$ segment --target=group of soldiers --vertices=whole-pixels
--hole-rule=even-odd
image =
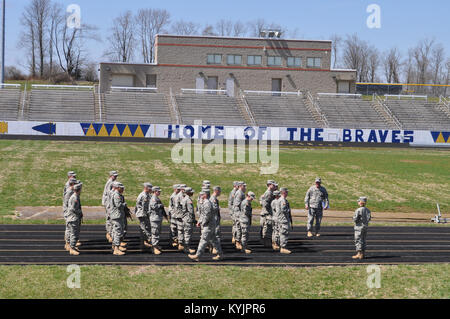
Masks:
[[[213,260],[219,261],[223,258],[220,227],[221,217],[219,199],[223,191],[220,186],[211,187],[211,182],[204,180],[197,198],[197,204],[195,208],[192,197],[196,191],[184,184],[174,185],[167,212],[160,198],[161,188],[148,182],[143,184],[143,190],[137,198],[134,214],[138,219],[144,247],[151,249],[156,256],[161,254],[160,238],[163,219],[169,222],[169,234],[172,247],[186,253],[191,260],[198,261],[207,248],[214,256]],[[267,189],[260,199],[262,210],[260,218],[260,238],[265,247],[269,247],[282,254],[292,254],[287,248],[289,233],[293,226],[291,210],[288,199],[289,189],[280,187],[274,180],[268,180]],[[123,184],[117,181],[119,175],[117,171],[110,171],[101,200],[106,212],[106,238],[112,246],[112,253],[119,256],[127,254],[126,236],[128,224],[127,219],[132,217],[123,194],[125,188]],[[255,192],[247,191],[246,182],[235,181],[228,198],[228,207],[232,221],[232,242],[236,249],[246,254],[253,253],[248,245],[250,228],[252,223],[252,203],[256,198]],[[64,217],[66,221],[65,248],[72,255],[79,255],[80,242],[79,237],[83,216],[80,199],[82,184],[77,178],[75,172],[69,172],[67,182],[64,188],[63,201]],[[321,179],[317,178],[314,185],[308,189],[305,198],[305,207],[308,212],[307,237],[319,237],[323,211],[329,208],[328,193],[322,185]],[[355,224],[355,242],[357,253],[353,259],[364,259],[367,228],[372,215],[366,207],[367,198],[361,197],[358,202],[360,207],[356,211],[353,219]],[[192,237],[195,226],[201,229],[201,238],[196,250],[192,245]]]

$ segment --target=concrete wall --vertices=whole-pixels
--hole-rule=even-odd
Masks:
[[[236,90],[261,90],[268,91],[272,90],[272,78],[282,78],[282,91],[308,90],[314,93],[319,92],[337,92],[337,81],[341,80],[350,81],[353,93],[355,89],[356,71],[330,70],[331,58],[331,41],[278,40],[243,38],[203,37],[159,35],[156,40],[156,64],[130,64],[102,63],[100,67],[101,71],[101,90],[105,93],[111,86],[113,74],[131,74],[135,76],[134,87],[146,87],[146,74],[157,74],[157,85],[159,92],[168,93],[172,87],[173,93],[179,93],[181,88],[195,88],[196,78],[203,77],[206,83],[207,77],[218,77],[218,85],[220,89],[225,89],[226,80],[231,77],[235,80]],[[251,66],[247,64],[247,55],[257,55],[262,56],[262,66]],[[226,56],[230,54],[242,55],[242,65],[228,65]],[[222,54],[222,61],[220,65],[207,63],[207,54]],[[267,60],[268,56],[282,56],[282,66],[267,66]],[[310,57],[320,57],[322,62],[320,68],[309,68],[306,60]],[[302,67],[287,67],[287,57],[300,57],[302,61]]]

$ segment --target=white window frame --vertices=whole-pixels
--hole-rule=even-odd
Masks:
[[[320,57],[308,57],[307,60],[307,67],[312,68],[320,68],[321,66],[321,62],[322,58]],[[310,61],[313,60],[313,64],[311,66]],[[317,62],[318,60],[318,64]]]
[[[302,67],[302,58],[300,57],[287,57],[287,66],[290,67]],[[289,62],[290,59],[293,59],[293,63],[292,64],[290,63]],[[299,61],[299,64],[296,63]]]
[[[207,64],[222,64],[222,55],[220,54],[208,54],[207,57]],[[212,55],[214,62],[210,62],[209,59]],[[217,62],[217,58],[220,57],[220,62]]]
[[[247,56],[247,65],[262,65],[262,56],[260,55],[251,55]],[[253,58],[253,63],[250,63],[250,58]],[[259,63],[256,63],[256,58],[259,58]]]
[[[242,65],[242,55],[230,54],[228,54],[227,57],[227,64],[230,65]],[[239,63],[236,62],[236,58],[239,57],[240,61]],[[230,63],[230,59],[231,57],[232,61]]]
[[[282,60],[281,56],[268,56],[268,66],[282,66]],[[271,58],[272,59],[274,59],[274,63],[270,63]],[[276,60],[279,60],[279,64],[275,63],[278,61]]]

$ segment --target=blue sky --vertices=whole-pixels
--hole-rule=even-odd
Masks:
[[[104,39],[101,43],[92,42],[88,43],[89,58],[99,62],[107,44],[106,38],[113,18],[126,10],[136,11],[140,8],[164,8],[170,12],[174,21],[181,19],[202,24],[212,24],[221,19],[226,19],[247,21],[259,18],[283,25],[292,30],[297,29],[298,38],[315,39],[329,39],[331,34],[336,33],[342,36],[356,32],[360,37],[365,39],[382,51],[393,46],[397,47],[404,53],[420,39],[426,37],[433,37],[444,45],[448,56],[450,56],[450,20],[448,16],[450,9],[450,0],[444,0],[311,0],[307,1],[301,0],[235,0],[211,1],[197,0],[193,1],[179,0],[152,1],[147,0],[56,0],[65,6],[72,4],[80,5],[82,12],[82,22],[99,27],[99,35]],[[19,64],[24,61],[25,52],[17,47],[18,40],[21,30],[21,13],[30,0],[7,0],[7,31],[6,66]],[[381,8],[381,29],[369,29],[366,25],[367,16],[366,9],[369,4],[378,4]]]

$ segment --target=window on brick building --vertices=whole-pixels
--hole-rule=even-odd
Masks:
[[[307,66],[310,67],[320,68],[321,66],[321,58],[308,58],[307,61]]]
[[[240,55],[228,55],[227,58],[227,64],[230,65],[241,65],[242,63],[242,56]]]
[[[297,57],[288,57],[287,60],[287,66],[290,67],[300,67],[302,66],[302,62],[301,58]]]
[[[249,55],[247,58],[247,64],[250,65],[261,65],[262,63],[262,56],[257,56]]]
[[[268,59],[268,65],[271,66],[281,66],[282,64],[282,60],[280,56],[269,56]]]
[[[207,64],[222,64],[222,55],[218,54],[208,54],[207,59]]]

